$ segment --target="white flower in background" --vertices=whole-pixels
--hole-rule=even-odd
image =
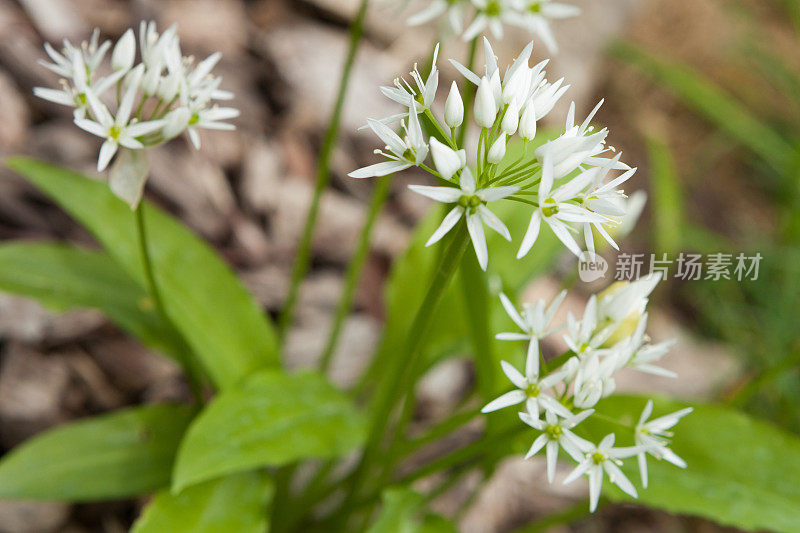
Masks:
[[[98,171],[106,169],[121,147],[127,150],[142,150],[161,144],[187,130],[194,145],[199,147],[198,128],[215,129],[235,129],[224,121],[239,115],[236,109],[217,107],[213,100],[230,99],[234,95],[219,89],[221,79],[210,74],[220,57],[217,52],[194,66],[193,59],[182,55],[175,25],[161,34],[157,32],[155,23],[142,21],[139,31],[139,54],[142,62],[136,64],[136,40],[133,30],[127,30],[114,45],[109,62],[111,73],[104,77],[97,74],[112,45],[111,41],[99,42],[99,30],[95,30],[90,41],[77,48],[66,41],[60,52],[47,43],[44,48],[52,62],[40,62],[47,68],[60,76],[60,89],[36,87],[33,92],[43,99],[74,108],[74,122],[81,128],[104,139],[98,159]],[[147,157],[127,154],[117,159],[109,176],[112,192],[134,207],[138,204],[147,174]],[[113,109],[108,103],[117,100],[117,108]],[[119,165],[132,167],[127,170]]]
[[[630,234],[642,213],[647,200],[647,193],[642,190],[637,190],[624,200],[624,205],[623,209],[626,213],[621,218],[620,224],[613,228],[611,233],[617,238],[623,238]]]
[[[137,138],[161,129],[165,125],[165,120],[154,120],[141,122],[130,120],[135,100],[137,96],[138,85],[144,68],[141,66],[131,71],[132,75],[129,80],[129,86],[125,93],[115,116],[112,116],[106,107],[92,92],[88,92],[87,96],[92,114],[96,119],[75,118],[76,125],[86,131],[104,139],[98,159],[97,170],[104,171],[120,146],[131,149],[141,149],[145,146]]]
[[[389,161],[375,164],[359,169],[348,174],[352,178],[364,178],[384,176],[414,166],[420,165],[427,157],[429,150],[428,145],[423,136],[416,110],[415,104],[411,102],[411,112],[408,117],[408,123],[404,120],[400,125],[405,134],[402,138],[383,122],[368,118],[368,125],[373,131],[386,145],[386,151],[375,150],[375,153],[385,156]]]
[[[615,435],[610,433],[596,446],[592,445],[591,449],[586,451],[584,460],[576,467],[564,481],[565,485],[584,475],[588,475],[590,491],[590,511],[594,512],[598,504],[604,473],[609,476],[609,481],[617,485],[621,490],[635,498],[638,497],[637,491],[631,482],[619,468],[622,459],[637,455],[640,451],[640,447],[614,447]]]
[[[545,392],[561,382],[565,373],[561,371],[555,371],[540,379],[539,352],[533,353],[529,351],[526,358],[525,369],[525,375],[521,374],[517,369],[505,361],[501,361],[501,366],[504,373],[517,389],[504,394],[489,403],[482,408],[481,412],[487,413],[524,402],[527,411],[533,418],[538,418],[542,410],[546,412],[550,411],[564,418],[568,418],[573,415],[567,408],[552,396]]]
[[[552,54],[558,53],[558,47],[550,25],[550,20],[568,18],[576,16],[581,12],[579,7],[550,0],[520,0],[522,17],[511,19],[510,23],[527,29],[540,37]]]
[[[523,310],[520,314],[505,294],[501,293],[500,298],[503,306],[508,315],[524,333],[508,332],[498,333],[495,339],[506,341],[528,340],[529,344],[527,358],[538,358],[539,350],[538,341],[553,332],[556,328],[550,328],[549,325],[558,309],[566,296],[567,290],[562,290],[547,307],[543,299],[539,299],[534,306],[528,303],[523,304]]]
[[[432,0],[427,7],[411,16],[407,20],[407,25],[412,26],[416,26],[428,23],[438,18],[443,15],[447,24],[448,29],[453,33],[458,34],[463,31],[464,18],[465,16],[463,4],[469,4],[469,0]]]
[[[462,217],[466,216],[467,228],[481,268],[486,271],[488,261],[488,254],[483,225],[485,224],[497,232],[507,240],[512,240],[509,231],[503,222],[485,206],[489,202],[496,201],[515,193],[518,187],[495,187],[480,189],[476,189],[475,181],[469,168],[464,168],[460,177],[459,187],[449,187],[410,185],[410,189],[424,196],[443,203],[458,203],[446,216],[442,223],[427,241],[426,246],[430,246],[439,240],[451,230]]]
[[[503,24],[511,23],[519,18],[521,15],[518,2],[514,0],[471,0],[477,10],[477,14],[462,36],[465,41],[470,41],[488,29],[492,33],[495,38],[502,39],[504,32]]]
[[[577,462],[583,461],[586,452],[592,448],[592,443],[574,434],[571,429],[594,413],[594,410],[590,409],[565,418],[560,418],[550,410],[545,413],[545,421],[526,413],[519,413],[520,419],[530,426],[543,432],[533,443],[524,459],[529,459],[538,453],[542,448],[546,448],[547,474],[548,482],[552,483],[555,476],[559,447],[563,448],[567,454]]]
[[[640,318],[633,335],[619,344],[617,367],[622,368],[627,366],[643,372],[664,377],[677,378],[677,374],[653,364],[660,359],[668,352],[670,347],[677,341],[673,339],[655,344],[650,344],[645,332],[648,316],[645,312]]]
[[[686,468],[686,462],[668,448],[673,434],[669,430],[677,424],[681,418],[692,412],[694,408],[686,408],[650,421],[646,420],[651,416],[653,409],[653,400],[648,400],[635,429],[635,444],[641,448],[637,456],[643,488],[648,488],[648,474],[646,458],[647,453],[659,460],[665,460],[670,463],[681,468]]]
[[[546,223],[563,244],[578,257],[582,254],[581,250],[571,233],[570,223],[596,223],[608,222],[608,218],[592,212],[581,206],[570,202],[575,200],[576,196],[590,183],[587,175],[580,175],[552,191],[554,180],[554,167],[550,153],[546,151],[542,164],[542,175],[538,193],[539,206],[534,212],[516,258],[524,257],[534,245],[538,237],[542,221]]]

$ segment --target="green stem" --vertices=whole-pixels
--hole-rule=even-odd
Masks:
[[[314,192],[303,230],[291,276],[290,284],[286,302],[278,324],[278,333],[282,340],[292,321],[300,283],[308,269],[310,261],[312,238],[318,214],[321,197],[330,180],[330,164],[333,151],[338,135],[343,106],[356,53],[363,34],[364,21],[369,0],[362,0],[357,14],[350,27],[350,35],[349,46],[343,69],[337,94],[337,99],[322,145],[319,157]]]
[[[167,314],[156,282],[148,245],[148,241],[144,216],[144,203],[142,200],[138,205],[135,211],[138,243],[149,294],[157,314],[164,323],[173,326]],[[201,380],[193,364],[191,355],[187,350],[181,356],[179,361],[185,372],[196,405],[202,405],[203,400]]]
[[[411,385],[409,378],[414,375],[415,368],[419,365],[423,347],[427,334],[432,326],[432,316],[457,268],[469,242],[465,224],[461,224],[438,264],[429,289],[408,332],[408,343],[405,350],[394,355],[387,363],[386,374],[388,381],[377,393],[374,403],[369,433],[362,457],[353,474],[346,497],[340,511],[341,515],[346,518],[356,502],[366,476],[371,470],[375,461],[380,458],[383,439],[391,420],[391,415],[397,402],[402,399]]]
[[[320,369],[324,374],[328,370],[346,317],[350,311],[353,301],[354,293],[364,265],[369,249],[372,232],[378,216],[391,188],[392,176],[388,176],[378,181],[375,187],[366,220],[354,255],[351,260],[347,270],[344,290],[336,310],[326,345],[320,360]]]

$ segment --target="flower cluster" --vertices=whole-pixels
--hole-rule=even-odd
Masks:
[[[550,0],[432,0],[426,8],[410,17],[407,21],[410,26],[420,25],[442,17],[449,31],[461,35],[464,40],[472,40],[488,29],[498,39],[503,37],[505,24],[520,27],[537,35],[552,53],[557,53],[558,47],[550,26],[550,20],[568,18],[580,14],[580,7]],[[465,20],[469,14],[471,22],[464,30]]]
[[[384,151],[375,150],[387,160],[349,173],[351,177],[362,178],[382,176],[414,166],[424,169],[439,181],[439,186],[411,185],[413,191],[453,207],[427,243],[434,244],[464,218],[481,267],[486,270],[488,261],[484,224],[510,241],[512,236],[503,222],[490,209],[489,204],[504,199],[521,203],[532,208],[530,223],[519,247],[518,258],[524,257],[535,244],[543,222],[576,255],[583,253],[573,233],[582,227],[587,249],[594,251],[595,231],[616,248],[610,230],[622,221],[628,206],[625,195],[617,188],[636,172],[620,160],[620,155],[609,157],[610,148],[606,146],[607,129],[596,130],[590,124],[602,101],[581,124],[576,124],[574,103],[569,109],[563,134],[531,151],[529,146],[536,135],[538,121],[549,114],[568,88],[563,79],[551,82],[546,79],[545,61],[529,66],[534,43],[529,44],[502,74],[489,41],[484,38],[485,69],[479,74],[451,59],[452,64],[476,90],[474,102],[474,120],[481,130],[475,150],[460,146],[457,131],[466,127],[464,103],[456,81],[452,83],[444,108],[443,122],[432,112],[439,81],[436,48],[431,72],[425,80],[416,67],[411,74],[412,82],[397,78],[393,87],[381,87],[383,94],[404,107],[401,113],[380,120],[368,119],[368,125],[387,147]],[[521,146],[521,155],[513,161],[506,161],[507,146],[515,139]],[[468,166],[467,153],[475,154],[474,166]],[[399,133],[389,126],[400,120]],[[430,154],[433,167],[424,163]],[[610,176],[615,171],[623,171],[619,176]]]
[[[669,431],[682,417],[691,412],[689,408],[652,420],[653,402],[648,402],[635,427],[630,428],[635,446],[615,447],[616,433],[607,434],[597,445],[578,435],[576,426],[594,414],[598,402],[615,391],[614,373],[623,368],[631,368],[657,375],[675,377],[673,373],[655,365],[673,342],[650,344],[644,333],[647,321],[645,310],[649,295],[660,279],[660,275],[651,275],[631,283],[614,285],[604,293],[590,297],[580,321],[568,313],[566,324],[558,328],[550,325],[567,292],[562,292],[548,305],[541,299],[535,304],[525,304],[521,313],[505,295],[500,294],[503,307],[522,332],[503,332],[495,337],[500,340],[528,342],[524,374],[503,360],[501,369],[516,388],[486,405],[482,411],[486,413],[520,404],[525,408],[519,415],[522,421],[540,432],[525,458],[530,458],[545,448],[548,481],[553,483],[559,448],[579,464],[563,482],[568,483],[585,474],[589,477],[591,511],[596,509],[604,474],[622,490],[633,497],[637,496],[636,489],[619,467],[625,458],[637,457],[643,488],[648,484],[646,455],[650,455],[684,468],[685,462],[669,449]],[[565,328],[562,338],[570,350],[547,364],[541,352],[538,341]]]
[[[210,73],[221,57],[217,52],[195,64],[194,58],[182,56],[176,25],[159,34],[154,22],[140,24],[138,40],[139,60],[137,64],[137,41],[132,29],[128,29],[113,46],[109,40],[100,43],[99,30],[95,30],[90,41],[76,46],[65,40],[60,51],[45,43],[45,51],[52,62],[40,61],[42,65],[60,76],[60,89],[36,87],[33,92],[42,99],[73,108],[74,123],[80,128],[103,139],[98,158],[97,170],[104,171],[120,148],[136,152],[165,142],[186,131],[195,147],[200,148],[199,128],[231,130],[235,127],[225,121],[239,115],[238,109],[216,106],[214,100],[230,100],[234,95],[219,88],[222,80]],[[140,153],[118,158],[124,165],[111,175],[111,189],[134,207],[140,198],[146,172]],[[104,60],[111,49],[110,64],[104,66]]]

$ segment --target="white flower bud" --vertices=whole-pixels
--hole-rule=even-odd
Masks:
[[[142,79],[141,86],[145,95],[151,96],[156,94],[161,77],[161,65],[159,64],[147,70],[147,71]]]
[[[484,77],[481,80],[477,90],[474,106],[474,110],[475,120],[478,125],[485,128],[491,128],[495,121],[498,109],[489,80]]]
[[[168,113],[165,118],[166,122],[163,128],[163,134],[166,139],[170,139],[178,135],[187,128],[191,117],[191,113],[187,107],[179,107]]]
[[[455,81],[451,84],[451,88],[445,103],[445,110],[444,114],[445,118],[445,123],[451,128],[459,127],[463,123],[464,107],[462,99]]]
[[[170,102],[177,96],[180,86],[181,75],[179,71],[175,71],[162,79],[158,87],[158,97],[166,102]]]
[[[133,65],[135,57],[136,47],[136,42],[132,29],[128,29],[118,41],[114,48],[111,61],[112,67],[115,71],[122,70],[129,70]]]
[[[489,80],[496,105],[498,108],[502,107],[503,103],[502,87],[500,75],[499,70],[496,70],[493,74]]]
[[[492,145],[488,153],[487,158],[488,162],[492,164],[496,164],[500,163],[505,156],[506,152],[506,133],[501,133],[499,137],[495,141]]]
[[[444,179],[450,180],[456,172],[465,166],[466,162],[466,153],[464,149],[457,151],[453,150],[433,137],[430,140],[430,148],[435,167]]]
[[[522,138],[526,140],[531,140],[536,136],[537,128],[536,112],[534,106],[532,98],[526,106],[519,122],[519,132]]]
[[[519,108],[515,101],[512,101],[507,108],[501,124],[502,131],[509,135],[513,135],[517,130],[519,122]]]

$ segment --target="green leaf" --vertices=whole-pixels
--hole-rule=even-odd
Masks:
[[[273,329],[258,306],[229,268],[214,251],[176,220],[152,205],[146,203],[144,215],[150,239],[150,248],[156,280],[162,295],[167,314],[186,339],[216,385],[223,389],[232,387],[254,371],[279,364],[276,340]],[[143,287],[147,287],[137,240],[134,213],[111,193],[107,185],[74,172],[31,159],[18,157],[7,160],[9,167],[23,175],[53,199],[91,232],[128,273]]]
[[[0,290],[36,299],[44,305],[58,312],[78,307],[94,308],[103,312],[107,317],[154,349],[178,359],[185,350],[182,339],[174,330],[161,322],[153,311],[148,308],[149,300],[147,295],[107,254],[63,244],[47,243],[7,243],[0,246]]]
[[[762,158],[781,174],[787,175],[793,167],[795,159],[795,149],[776,131],[764,123],[732,96],[688,66],[668,61],[632,44],[617,41],[610,50],[615,56],[642,69],[657,81],[663,83],[688,105],[727,134],[730,138],[747,147]]]
[[[273,494],[273,485],[267,474],[261,470],[233,475],[192,486],[175,495],[166,490],[159,492],[145,509],[132,528],[132,533],[218,533],[225,532],[248,533],[265,533],[268,527],[267,510]]]
[[[252,376],[239,387],[219,394],[194,421],[180,447],[173,478],[173,490],[180,490],[187,486],[221,476],[262,466],[279,466],[304,458],[327,458],[339,456],[352,450],[362,444],[366,435],[364,420],[347,396],[337,390],[318,374],[307,372],[288,375],[279,371],[263,371]]]
[[[440,515],[430,514],[426,515],[420,512],[426,502],[424,496],[407,488],[390,488],[383,491],[382,496],[383,506],[378,516],[369,528],[366,533],[441,533],[456,532],[457,528],[448,520]]]
[[[181,437],[193,415],[189,407],[173,405],[155,405],[124,410],[110,414],[62,425],[35,437],[17,447],[0,460],[0,499],[36,499],[78,501],[121,498],[143,494],[168,486],[172,463]]]
[[[800,440],[776,427],[727,408],[711,405],[694,405],[695,410],[675,427],[672,448],[689,466],[684,470],[665,462],[648,458],[649,489],[639,489],[639,503],[674,513],[705,517],[721,524],[749,530],[764,530],[788,532],[800,532],[800,447]],[[625,423],[634,424],[647,398],[631,396],[615,396],[602,401],[597,407],[598,412],[614,417]],[[689,404],[656,398],[653,418],[678,410]],[[639,475],[635,460],[629,459],[623,464],[623,470],[635,484],[639,485]],[[634,501],[607,483],[604,483],[604,494],[616,501]],[[630,436],[626,437],[619,445],[630,444]],[[602,436],[602,430],[595,435]]]

